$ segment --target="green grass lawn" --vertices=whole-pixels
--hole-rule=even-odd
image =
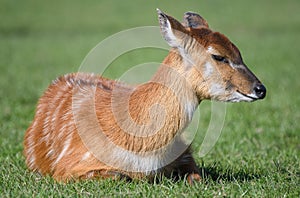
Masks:
[[[20,196],[35,197],[119,196],[156,197],[231,197],[300,197],[300,191],[300,113],[299,109],[300,105],[299,55],[300,49],[300,0],[241,1],[237,0],[229,1],[216,0],[212,1],[143,1],[139,0],[125,1],[33,1],[20,1],[0,0],[0,197],[16,197]],[[111,35],[125,29],[142,26],[157,25],[156,6],[180,20],[186,10],[196,11],[206,18],[211,28],[227,35],[241,50],[244,60],[253,72],[263,81],[267,88],[267,97],[262,101],[251,103],[228,104],[225,122],[221,136],[211,152],[202,158],[195,155],[198,165],[210,173],[202,182],[190,187],[183,181],[175,183],[166,179],[158,184],[136,181],[130,183],[109,180],[95,181],[87,181],[65,184],[58,183],[47,177],[42,177],[27,170],[22,153],[24,133],[33,118],[37,101],[50,82],[58,76],[67,73],[76,72],[87,53],[102,40]],[[166,54],[164,50],[144,49],[127,53],[114,62],[107,76],[118,77],[119,72],[133,65],[153,61],[160,62]],[[200,122],[201,128],[205,128],[210,120],[210,102],[206,101],[199,105],[203,112]],[[202,138],[195,138],[195,151],[199,146]],[[203,130],[198,131],[200,137]]]

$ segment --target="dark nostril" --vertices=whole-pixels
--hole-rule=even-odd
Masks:
[[[254,86],[254,91],[256,95],[259,99],[263,99],[265,97],[266,93],[266,89],[264,85],[260,84],[258,85],[255,87]]]

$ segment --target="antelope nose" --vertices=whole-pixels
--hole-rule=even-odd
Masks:
[[[259,84],[254,87],[254,91],[256,95],[259,99],[263,99],[266,95],[266,89],[264,85],[260,84]]]

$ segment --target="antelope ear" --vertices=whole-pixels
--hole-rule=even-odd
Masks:
[[[208,24],[205,19],[200,16],[199,14],[191,12],[186,12],[184,15],[184,20],[183,25],[186,27],[195,28],[199,28],[204,27],[209,28]]]
[[[162,35],[167,42],[171,47],[176,47],[174,48],[182,47],[182,40],[186,35],[187,32],[182,24],[178,21],[170,16],[167,15],[157,8],[158,15],[160,26],[161,31]]]

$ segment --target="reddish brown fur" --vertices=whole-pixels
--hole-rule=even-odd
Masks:
[[[71,179],[103,177],[103,178],[124,176],[132,178],[145,178],[152,179],[157,174],[164,175],[169,177],[175,172],[182,176],[187,174],[189,183],[200,179],[199,171],[188,147],[179,157],[170,163],[151,172],[135,171],[127,171],[106,164],[99,159],[95,152],[90,151],[82,138],[86,136],[99,142],[104,141],[101,151],[110,148],[105,144],[108,140],[119,147],[132,152],[147,152],[162,148],[172,141],[176,135],[181,133],[190,121],[194,110],[202,99],[216,99],[221,101],[250,100],[243,98],[237,100],[235,95],[237,90],[246,94],[251,93],[254,84],[259,82],[255,76],[246,68],[240,69],[212,60],[209,50],[209,46],[235,64],[244,65],[238,49],[224,35],[211,31],[203,18],[197,15],[192,16],[186,15],[185,28],[176,20],[164,14],[159,12],[162,31],[164,36],[173,48],[151,81],[139,86],[130,86],[92,74],[70,74],[60,77],[51,84],[39,101],[34,119],[32,123],[26,132],[24,143],[24,152],[27,164],[29,168],[44,175],[49,174],[58,180],[66,181]],[[129,132],[125,130],[136,125],[141,126],[150,125],[159,129],[154,133],[141,136],[146,129]],[[205,66],[214,66],[209,77],[202,74],[210,72]],[[105,139],[97,137],[100,131],[104,134]],[[164,110],[154,108],[155,104],[161,105]],[[129,116],[133,122],[126,125],[126,120]],[[221,86],[220,90],[214,90],[215,84]],[[177,48],[174,43],[185,49]],[[171,23],[171,28],[165,25]],[[125,126],[120,126],[120,123],[125,123]],[[178,145],[185,143],[178,141]],[[108,155],[113,151],[108,150]],[[163,157],[160,153],[157,157]],[[189,61],[193,62],[192,67]],[[172,30],[174,35],[170,34]],[[128,105],[128,109],[124,108]]]
[[[69,113],[72,111],[72,97],[74,89],[95,86],[96,90],[95,100],[103,102],[95,104],[97,116],[102,130],[107,136],[111,140],[117,145],[129,150],[136,151],[145,151],[159,148],[171,140],[178,129],[173,129],[167,126],[180,126],[180,123],[170,123],[166,122],[165,124],[169,131],[174,133],[164,134],[164,130],[160,131],[153,136],[147,137],[136,137],[127,133],[123,132],[114,119],[111,106],[111,90],[118,86],[124,90],[131,89],[113,81],[97,76],[86,74],[71,74],[60,78],[51,85],[40,100],[37,109],[35,119],[27,131],[25,138],[25,151],[26,161],[30,169],[36,170],[43,174],[50,174],[58,180],[67,180],[71,178],[82,178],[91,177],[91,172],[99,173],[102,172],[123,172],[107,166],[92,156],[86,161],[81,161],[82,156],[89,150],[82,144],[82,140],[76,131],[76,127],[73,116]],[[130,103],[139,104],[138,106],[134,105],[134,109],[130,110],[132,118],[139,123],[145,123],[149,119],[148,114],[142,114],[141,112],[148,110],[152,102],[157,102],[157,98],[164,98],[161,94],[167,94],[167,90],[163,92],[158,88],[154,87],[162,85],[150,83],[138,88],[131,97]],[[72,135],[72,140],[69,147],[70,152],[65,155],[54,168],[51,167],[55,160],[62,151],[68,135]],[[171,112],[166,115],[172,115],[172,111],[176,108],[176,100],[170,104],[164,103],[168,107],[166,110]],[[131,173],[125,173],[133,178],[142,174]],[[31,163],[30,158],[34,156],[39,159]],[[47,152],[52,148],[54,152],[47,156]],[[50,122],[45,125],[45,120],[47,116]],[[146,103],[140,103],[141,100],[136,98],[142,98]],[[34,146],[32,153],[27,149]],[[53,93],[62,93],[53,97]],[[165,119],[173,121],[180,120],[179,119]],[[192,167],[196,168],[195,164],[188,164]],[[47,134],[51,135],[45,139]],[[115,132],[111,133],[112,129]],[[189,152],[185,155],[190,155]],[[66,121],[68,124],[66,128]]]

